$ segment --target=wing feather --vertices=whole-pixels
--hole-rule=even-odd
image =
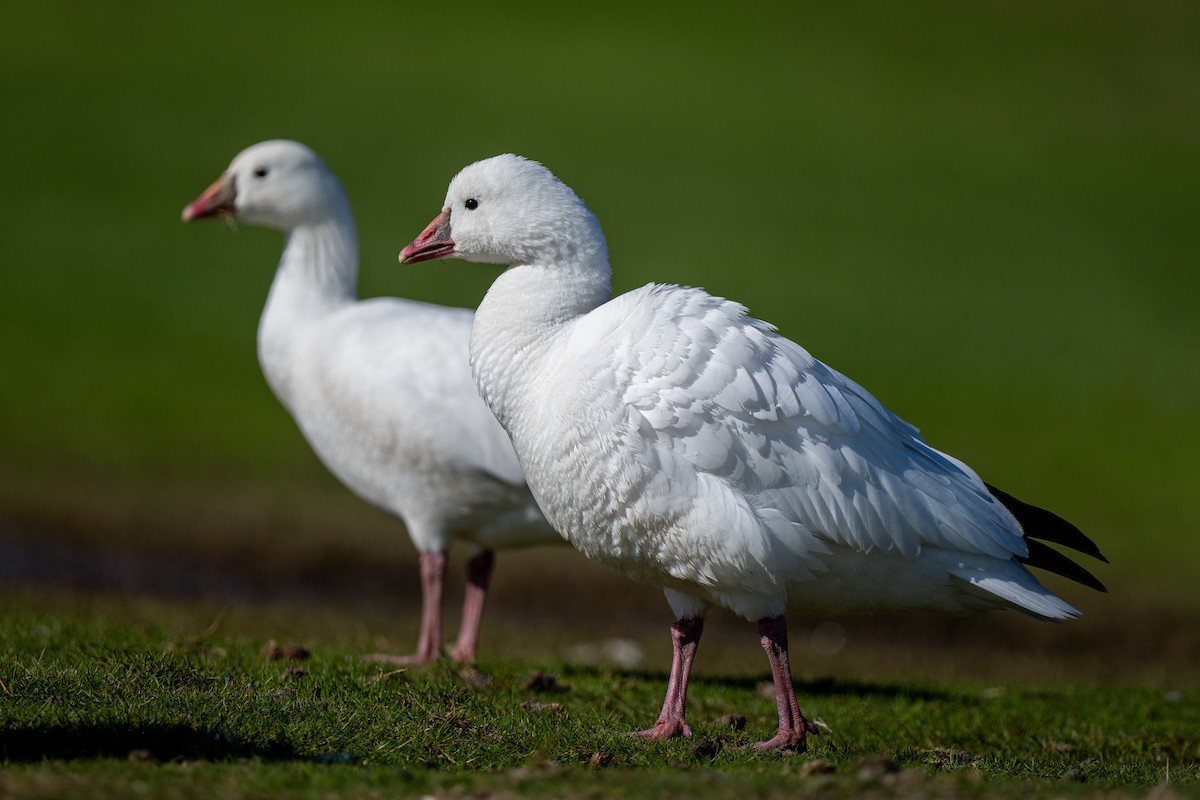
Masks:
[[[694,289],[652,285],[637,292],[636,312],[622,316],[619,394],[632,416],[628,429],[644,440],[636,446],[660,451],[659,466],[677,457],[745,498],[770,536],[817,538],[862,551],[878,550],[916,556],[924,546],[1006,558],[1027,555],[1020,527],[969,467],[927,445],[915,428],[894,415],[861,386],[812,357],[807,351],[746,314],[745,307]],[[769,512],[787,521],[763,524]]]

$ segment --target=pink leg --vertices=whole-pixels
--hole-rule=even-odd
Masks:
[[[673,646],[673,659],[667,691],[662,710],[656,724],[652,728],[633,734],[642,738],[658,740],[680,736],[691,737],[692,733],[685,720],[687,684],[696,649],[703,630],[703,618],[679,619],[671,627]]]
[[[416,653],[408,656],[397,656],[386,654],[373,654],[367,657],[367,661],[388,663],[400,665],[422,665],[431,663],[437,659],[441,650],[441,609],[447,553],[420,553],[419,563],[422,585],[422,613]]]
[[[778,710],[779,726],[776,735],[770,740],[755,744],[758,749],[784,749],[802,752],[806,751],[806,733],[819,733],[813,724],[804,719],[800,711],[792,683],[788,655],[787,623],[782,617],[759,619],[758,626],[760,642],[766,653],[771,667]]]
[[[467,580],[460,628],[457,640],[451,652],[452,659],[459,663],[471,663],[475,658],[481,622],[495,559],[493,551],[483,550],[471,557],[466,564]]]

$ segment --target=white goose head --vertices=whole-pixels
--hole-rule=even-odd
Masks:
[[[337,179],[316,154],[302,143],[286,140],[270,140],[251,146],[237,155],[219,179],[183,210],[182,216],[185,221],[212,216],[230,216],[250,223],[288,231],[306,225],[318,224],[348,211],[348,203]]]
[[[403,264],[453,256],[470,261],[510,266],[523,264],[554,266],[558,265],[595,266],[607,271],[607,248],[599,223],[581,199],[541,164],[515,155],[504,154],[475,163],[465,168],[451,181],[442,213],[399,255]]]

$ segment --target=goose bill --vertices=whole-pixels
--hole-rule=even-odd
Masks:
[[[416,239],[402,250],[399,255],[400,263],[409,264],[446,257],[452,255],[455,249],[455,244],[450,234],[450,212],[448,208],[432,221],[421,233]]]

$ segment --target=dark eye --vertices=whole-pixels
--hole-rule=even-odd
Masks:
[[[254,176],[260,178],[265,177],[268,173],[268,168],[264,167],[259,167],[254,170]]]
[[[474,198],[470,198],[465,201],[465,207],[469,210],[473,210],[477,209],[479,205],[479,201]]]

